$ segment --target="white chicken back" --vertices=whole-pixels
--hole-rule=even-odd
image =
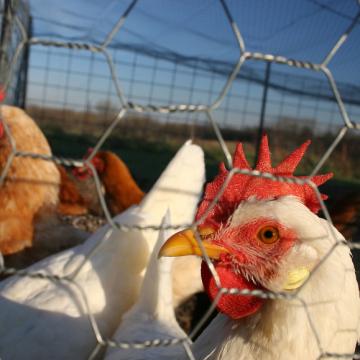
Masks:
[[[97,343],[89,318],[85,298],[103,337],[110,337],[119,325],[122,314],[132,306],[138,296],[149,257],[158,237],[158,231],[131,231],[111,230],[107,224],[88,239],[84,244],[50,257],[28,268],[27,271],[62,277],[71,277],[73,273],[97,245],[104,236],[108,238],[84,265],[74,278],[74,283],[64,284],[43,279],[34,279],[27,277],[12,277],[0,283],[0,356],[1,360],[20,359],[69,359],[85,359],[91,354]],[[159,226],[168,207],[173,215],[173,225],[190,224],[193,220],[204,182],[204,155],[200,148],[187,142],[177,153],[152,189],[140,204],[115,217],[114,222],[124,225],[151,226]]]

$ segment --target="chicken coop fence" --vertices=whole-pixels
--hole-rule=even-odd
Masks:
[[[24,108],[26,85],[27,71],[28,67],[27,61],[29,53],[29,47],[24,47],[19,54],[15,54],[18,45],[22,39],[20,28],[15,25],[14,20],[11,14],[10,3],[5,3],[2,13],[1,24],[2,31],[1,32],[0,57],[1,79],[1,83],[4,84],[5,76],[8,76],[7,95],[6,102]],[[12,4],[13,10],[17,15],[23,26],[23,28],[27,35],[30,35],[31,27],[31,18],[29,12],[29,7],[24,3],[20,1],[14,1]],[[14,60],[11,72],[8,72],[4,69],[9,69],[11,60]]]
[[[339,143],[349,131],[360,131],[360,125],[356,120],[360,103],[359,98],[359,87],[352,87],[336,82],[327,66],[338,52],[342,51],[343,45],[359,22],[360,11],[352,18],[350,26],[328,51],[327,56],[319,63],[309,62],[278,56],[247,51],[241,29],[234,20],[225,0],[219,0],[224,16],[230,25],[237,43],[240,55],[234,67],[230,62],[210,62],[203,59],[180,58],[175,54],[166,54],[143,48],[131,48],[135,53],[161,59],[166,59],[199,72],[211,71],[226,77],[226,82],[218,92],[209,105],[191,102],[178,104],[175,100],[165,104],[153,105],[157,100],[143,106],[141,97],[136,97],[136,87],[124,95],[123,80],[117,73],[112,40],[137,5],[137,0],[132,1],[100,44],[67,42],[35,38],[31,36],[31,20],[26,5],[17,0],[5,1],[2,20],[1,57],[1,74],[2,94],[6,93],[5,102],[23,107],[25,100],[25,81],[28,65],[29,49],[41,45],[47,49],[64,49],[72,51],[86,52],[93,60],[96,54],[102,54],[108,67],[121,109],[102,133],[88,160],[79,160],[18,152],[13,142],[12,152],[0,178],[3,182],[13,156],[29,156],[55,162],[62,165],[80,167],[87,164],[93,172],[98,193],[110,231],[100,242],[105,242],[116,228],[124,231],[159,230],[167,226],[132,227],[113,222],[101,191],[101,186],[95,169],[89,161],[130,111],[141,114],[145,112],[169,117],[178,114],[202,114],[211,126],[226,158],[227,165],[230,170],[227,180],[211,204],[208,211],[214,206],[234,174],[244,174],[277,181],[302,185],[308,184],[313,188],[327,220],[331,221],[326,207],[316,186],[311,180],[326,161]],[[262,85],[267,82],[269,87],[279,91],[295,93],[334,101],[342,120],[342,125],[316,165],[306,179],[292,179],[252,170],[240,170],[233,167],[232,157],[222,135],[222,125],[217,112],[230,97],[234,82],[251,81]],[[72,278],[64,278],[21,270],[5,268],[2,261],[1,274],[32,277],[34,282],[39,278],[66,285],[73,284],[79,289],[87,308],[89,318],[98,344],[90,358],[94,357],[102,345],[126,348],[169,346],[182,343],[190,359],[194,357],[185,339],[154,340],[143,343],[120,343],[102,336],[94,317],[91,313],[85,293],[76,281],[76,275]],[[263,298],[295,298],[302,302],[305,309],[321,354],[320,358],[335,357],[360,359],[360,354],[329,354],[324,351],[317,328],[312,320],[308,305],[301,298],[297,292],[291,295],[258,290],[254,291],[222,288],[209,258],[204,253],[205,259],[217,281],[219,292],[212,306],[202,320],[192,331],[188,337],[192,338],[210,315],[221,295],[226,294],[252,295]],[[303,69],[309,71],[308,82],[302,82],[303,77],[275,72],[265,80],[266,70],[253,71],[247,64],[255,61],[267,64],[268,70],[272,64],[280,64],[293,69]],[[360,248],[356,243],[345,244],[338,240],[330,252],[317,267],[321,267],[331,253],[339,246],[348,246],[352,249]],[[176,224],[170,229],[177,229],[185,226],[194,228],[200,247],[202,247],[199,235],[195,231],[199,221],[194,224]],[[311,80],[311,73],[322,73],[326,79],[326,83],[317,79]],[[1,114],[4,128],[8,136],[12,137]],[[314,83],[319,85],[324,89],[316,94]],[[97,246],[82,265],[98,250]],[[354,112],[348,112],[344,104],[345,102]],[[80,266],[74,273],[76,274],[81,270]],[[26,101],[32,101],[29,94]],[[336,239],[335,232],[331,235]],[[92,61],[92,66],[98,65]],[[41,106],[47,105],[41,101]],[[334,112],[334,106],[330,112]]]

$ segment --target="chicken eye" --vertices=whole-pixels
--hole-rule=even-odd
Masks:
[[[276,242],[279,239],[280,235],[280,230],[273,226],[264,226],[259,232],[257,236],[259,240],[265,244],[272,244]]]

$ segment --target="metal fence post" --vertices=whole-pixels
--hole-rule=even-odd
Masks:
[[[5,0],[3,18],[1,31],[0,52],[0,73],[1,75],[0,82],[1,85],[4,81],[9,64],[9,53],[8,48],[11,44],[12,33],[13,29],[14,21],[11,12],[11,7],[10,0]]]
[[[26,96],[28,77],[29,60],[30,50],[28,45],[23,48],[23,55],[21,59],[21,63],[18,76],[16,81],[16,89],[14,94],[14,98],[13,105],[23,109],[25,109],[26,105]],[[28,26],[26,30],[29,39],[32,35],[32,19],[30,15],[28,21]]]
[[[264,126],[265,109],[266,107],[267,95],[269,83],[269,79],[270,73],[271,62],[267,62],[266,65],[266,72],[264,86],[263,94],[261,111],[260,118],[260,122],[259,126],[257,142],[256,149],[256,160],[255,164],[257,164],[259,153],[260,143],[263,132]]]

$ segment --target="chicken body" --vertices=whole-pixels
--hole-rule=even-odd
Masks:
[[[55,164],[51,161],[24,156],[14,156],[11,160],[10,165],[6,172],[4,180],[0,187],[0,249],[3,255],[6,266],[22,269],[46,257],[65,249],[82,243],[91,235],[65,224],[58,209],[60,174]],[[17,151],[49,156],[52,155],[48,142],[35,122],[20,108],[2,105],[1,110],[2,117],[12,136]],[[4,171],[13,150],[10,138],[5,131],[3,123],[0,123],[0,172]]]
[[[89,311],[93,314],[103,337],[110,337],[119,325],[122,314],[132,306],[138,296],[149,257],[158,237],[158,231],[131,231],[111,230],[107,224],[87,240],[84,244],[52,256],[28,268],[29,271],[62,277],[67,276],[75,282],[65,285],[43,279],[12,277],[0,283],[0,332],[0,355],[2,360],[17,359],[83,359],[89,357],[97,343],[88,315]],[[202,190],[204,179],[204,162],[202,149],[188,142],[178,152],[149,193],[140,204],[115,217],[112,221],[123,225],[158,226],[168,207],[173,215],[174,225],[188,224],[192,222]],[[81,285],[89,305],[88,309],[81,292],[76,284]],[[86,262],[86,257],[98,246],[98,251]],[[82,269],[77,272],[78,267],[84,263]]]
[[[53,211],[57,204],[60,176],[55,164],[49,161],[20,156],[15,156],[11,161],[4,180],[0,188],[0,250],[5,255],[14,253],[33,245],[34,230],[33,223],[34,216],[40,212]],[[22,110],[14,107],[3,105],[1,109],[2,116],[14,139],[17,151],[32,153],[51,156],[51,151],[47,141],[41,131],[31,118]],[[1,122],[0,124],[0,171],[3,172],[13,148],[10,139],[7,135]]]

